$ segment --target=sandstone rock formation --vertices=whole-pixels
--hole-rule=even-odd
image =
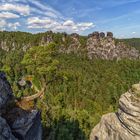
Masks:
[[[50,43],[55,42],[58,46],[59,52],[68,54],[70,53],[74,53],[78,55],[82,54],[87,55],[89,59],[94,59],[96,58],[108,60],[120,60],[124,58],[134,59],[138,59],[140,58],[140,54],[139,50],[135,49],[136,48],[129,47],[122,43],[116,43],[115,39],[113,38],[113,34],[112,32],[108,32],[107,31],[106,36],[104,32],[98,33],[100,32],[92,32],[94,33],[88,35],[88,37],[84,36],[81,36],[75,33],[71,34],[71,35],[64,33],[54,33],[51,31],[46,31],[48,32],[35,34],[21,33],[18,35],[23,35],[23,39],[19,40],[17,35],[10,32],[7,33],[1,33],[3,37],[2,40],[0,37],[0,49],[1,49],[7,52],[12,51],[14,51],[20,49],[24,51],[22,52],[25,52],[30,48],[33,46],[46,46]]]
[[[48,34],[47,34],[44,36],[42,38],[39,45],[42,46],[46,46],[50,43],[54,42],[53,41],[52,33]]]
[[[109,60],[113,60],[114,59],[119,60],[123,58],[135,59],[139,59],[140,58],[140,54],[139,51],[134,48],[131,48],[127,46],[122,43],[115,44],[115,40],[113,38],[113,33],[109,32],[107,32],[107,36],[104,36],[106,35],[102,32],[100,33],[96,32],[93,32],[95,33],[91,34],[88,36],[87,45],[88,56],[90,59],[97,58]]]
[[[69,53],[73,53],[77,54],[80,49],[81,45],[79,38],[80,36],[78,34],[74,33],[70,35],[63,34],[62,40],[62,44],[61,44],[59,52],[69,54]],[[66,41],[68,38],[69,41],[68,42]]]
[[[106,115],[103,116],[100,122],[92,131],[90,136],[90,140],[140,140],[140,84],[136,84],[132,86],[132,89],[127,92],[120,97],[119,104],[119,108],[117,113],[110,113]]]
[[[71,41],[71,43],[68,48],[67,53],[68,53],[72,52],[77,53],[77,52],[81,45],[79,39],[79,35],[75,33],[70,35]]]
[[[42,134],[41,123],[40,112],[36,110],[24,110],[17,106],[16,107],[14,96],[13,96],[11,87],[4,74],[5,73],[0,73],[0,140],[29,140],[33,139],[34,140],[41,140]]]

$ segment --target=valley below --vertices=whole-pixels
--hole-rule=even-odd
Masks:
[[[113,33],[109,32],[105,33],[101,32],[94,32],[86,36],[81,36],[77,34],[55,33],[51,31],[43,33],[34,34],[23,32],[16,32],[0,31],[0,140],[55,140],[140,140],[140,83],[140,39],[136,38],[130,39],[117,39],[113,37]],[[27,130],[24,132],[24,127]]]

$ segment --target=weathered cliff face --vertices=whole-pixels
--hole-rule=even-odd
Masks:
[[[132,86],[132,89],[127,92],[120,97],[119,104],[119,108],[117,113],[110,113],[106,115],[103,116],[100,122],[92,131],[90,136],[90,140],[140,140],[140,84],[136,84]]]
[[[94,33],[89,35],[88,37],[87,44],[88,57],[91,59],[98,58],[102,59],[111,60],[115,59],[119,60],[123,58],[136,59],[138,59],[140,56],[140,55],[139,51],[134,48],[127,47],[127,46],[122,43],[115,44],[115,40],[113,38],[113,34],[110,32],[107,33],[107,37],[102,31],[102,33],[94,32]]]
[[[30,139],[37,140],[41,140],[42,134],[41,123],[40,112],[36,110],[24,110],[15,105],[11,87],[4,74],[5,73],[0,73],[0,140],[32,140]]]

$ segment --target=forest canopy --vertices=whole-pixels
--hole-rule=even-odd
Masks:
[[[22,87],[18,85],[19,81],[29,75],[34,77],[33,82],[37,87],[41,82],[41,87],[44,83],[47,85],[43,99],[37,99],[34,103],[42,112],[42,122],[44,130],[44,139],[55,140],[87,140],[89,136],[91,130],[99,121],[102,115],[109,112],[115,112],[118,106],[118,100],[121,94],[128,90],[132,84],[139,82],[140,76],[140,60],[130,60],[124,59],[119,61],[99,60],[101,59],[90,60],[84,55],[77,55],[72,53],[66,54],[58,52],[58,48],[62,34],[52,34],[55,39],[55,44],[53,43],[46,46],[39,46],[38,38],[41,38],[41,34],[33,35],[28,33],[14,32],[9,33],[7,32],[0,32],[0,40],[7,40],[11,47],[13,42],[10,40],[15,40],[15,42],[19,42],[19,45],[12,52],[12,47],[8,52],[2,49],[0,51],[0,70],[6,73],[11,84],[13,90],[16,97],[20,97],[32,95],[36,92],[28,85]],[[27,49],[28,50],[24,52],[20,44],[25,44],[29,42],[35,46]],[[139,46],[139,38],[136,42],[130,39],[125,42],[135,47]],[[81,41],[85,44],[85,37],[81,37]],[[49,80],[54,80],[48,84],[47,84]],[[56,80],[52,79],[57,76]]]

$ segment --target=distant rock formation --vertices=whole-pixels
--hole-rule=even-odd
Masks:
[[[132,86],[132,89],[127,92],[120,97],[119,104],[119,108],[117,113],[110,113],[106,115],[103,116],[100,122],[92,131],[90,136],[90,140],[140,140],[140,84],[136,84]]]
[[[59,52],[68,54],[73,53],[78,54],[79,49],[80,51],[81,44],[79,38],[80,38],[79,34],[74,33],[69,35],[68,35],[65,33],[63,33],[62,41],[60,47]],[[69,43],[67,43],[67,40],[69,40]]]
[[[39,44],[39,46],[46,46],[50,43],[54,42],[53,37],[53,32],[51,31],[50,31],[46,32],[46,33],[42,38]]]
[[[91,59],[98,58],[108,60],[115,60],[113,59],[119,60],[123,58],[134,59],[138,59],[140,58],[140,54],[139,51],[134,48],[131,48],[122,43],[115,44],[115,40],[113,38],[113,33],[109,32],[107,32],[107,37],[102,31],[101,33],[97,32],[94,32],[88,36],[87,45],[88,57]]]
[[[133,59],[139,59],[140,57],[140,51],[132,47],[127,46],[123,43],[118,42],[117,44],[114,37],[113,39],[113,33],[111,32],[107,32],[106,34],[103,32],[92,32],[94,33],[87,35],[89,36],[80,36],[79,34],[75,33],[68,35],[70,34],[62,33],[53,33],[52,31],[48,31],[44,33],[33,34],[25,33],[20,32],[20,33],[4,32],[0,32],[0,35],[4,38],[0,39],[0,49],[4,50],[4,52],[14,51],[20,49],[24,51],[22,52],[25,52],[30,48],[34,46],[46,46],[50,43],[55,43],[58,45],[58,49],[60,53],[71,54],[69,53],[74,53],[74,54],[88,56],[89,59],[94,59],[113,60],[120,60],[124,58]],[[19,39],[18,34],[21,35],[22,39]]]
[[[40,116],[40,112],[36,110],[24,110],[15,105],[15,101],[14,96],[13,96],[11,87],[9,83],[6,78],[4,73],[0,73],[0,140],[29,140],[33,139],[34,140],[41,140],[42,136],[41,120]]]
[[[77,53],[80,48],[81,45],[79,39],[79,35],[75,33],[74,33],[70,35],[71,41],[71,42],[68,48],[67,53],[68,53],[72,52]]]

